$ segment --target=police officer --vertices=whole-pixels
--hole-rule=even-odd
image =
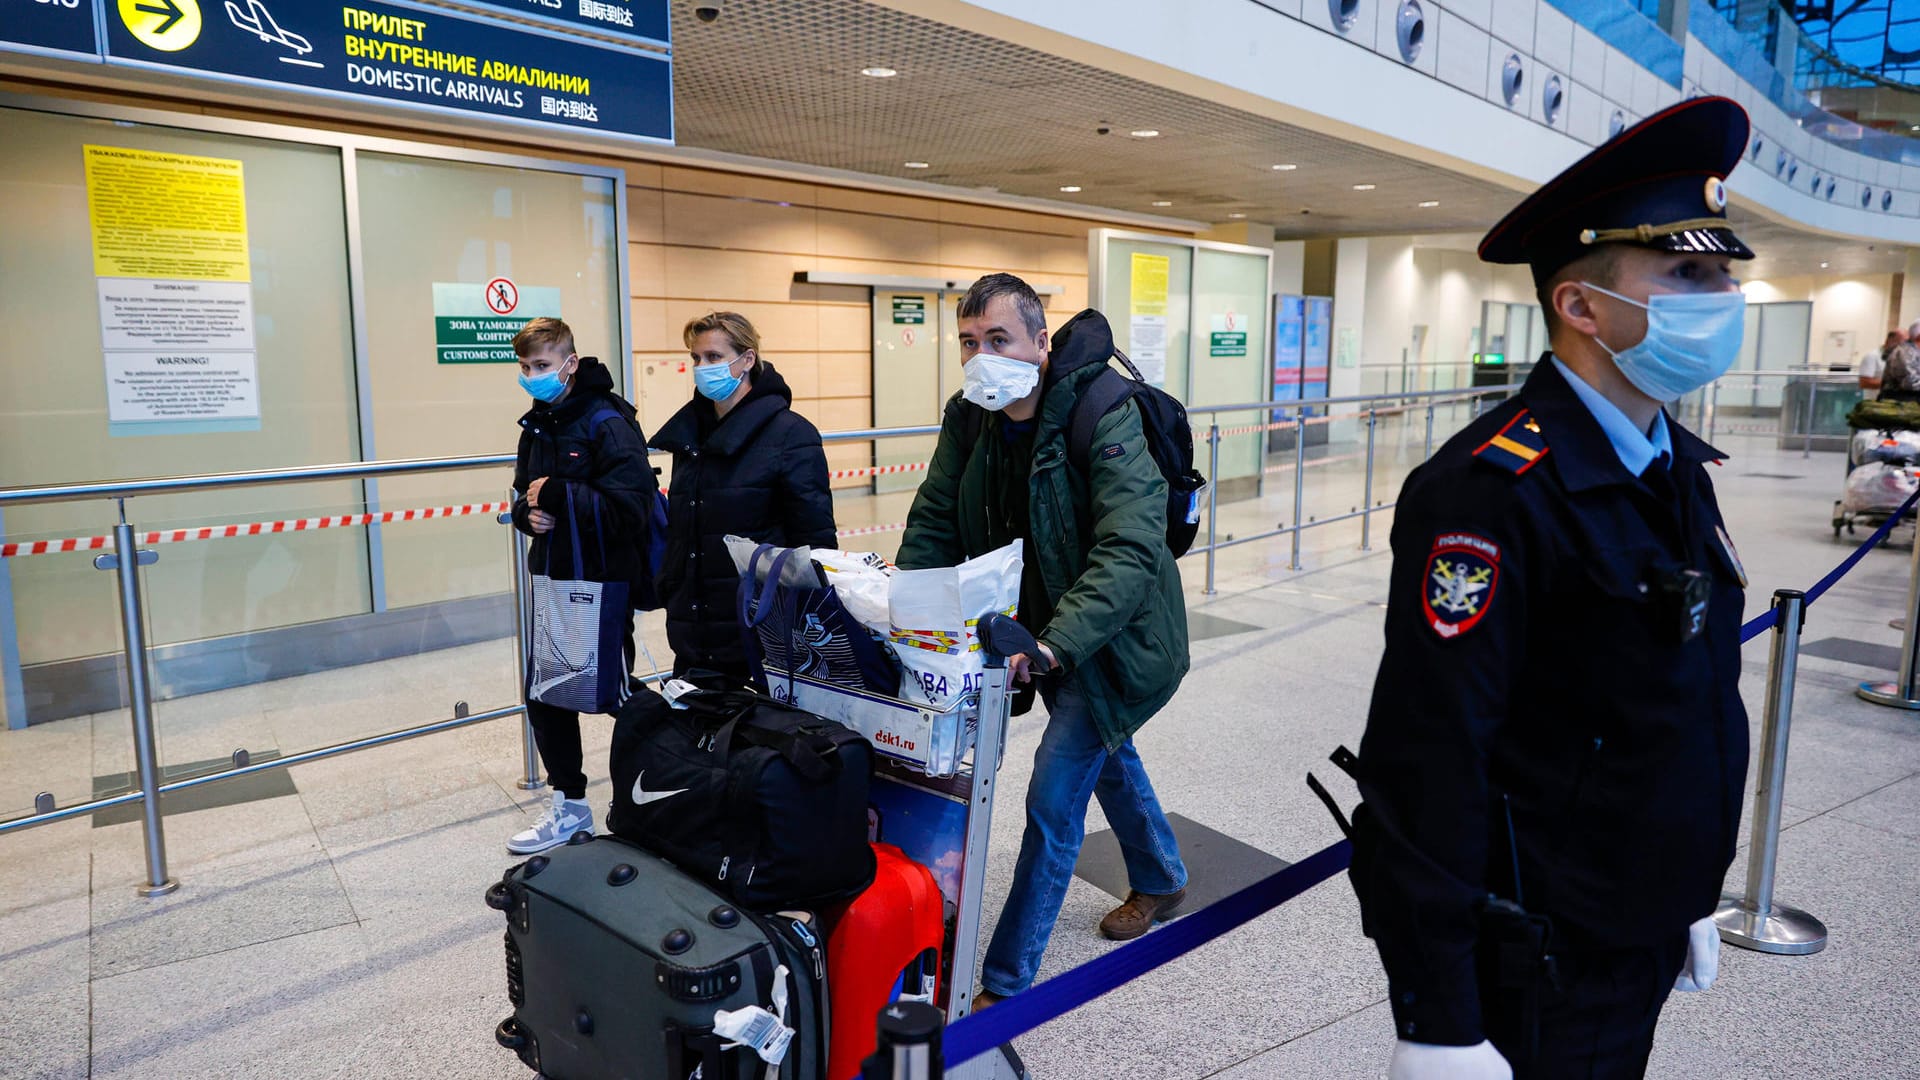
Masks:
[[[1650,117],[1589,154],[1520,204],[1481,241],[1483,260],[1531,265],[1552,344],[1517,395],[1469,426],[1408,478],[1396,513],[1386,647],[1355,772],[1365,802],[1357,815],[1352,881],[1387,972],[1398,1039],[1389,1078],[1642,1077],[1658,1016],[1670,989],[1705,989],[1717,968],[1718,940],[1711,920],[1734,849],[1748,750],[1746,715],[1737,690],[1744,573],[1717,506],[1706,465],[1726,457],[1667,416],[1662,406],[1709,383],[1731,366],[1741,345],[1744,303],[1730,261],[1753,256],[1727,227],[1725,175],[1740,161],[1750,123],[1734,101],[1694,98]]]

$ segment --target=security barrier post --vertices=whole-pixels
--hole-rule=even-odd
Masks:
[[[518,683],[522,705],[528,701],[529,660],[532,652],[530,599],[530,578],[527,563],[528,545],[514,524],[510,510],[497,519],[506,526],[510,542],[517,652]],[[521,734],[523,758],[523,775],[517,785],[521,790],[538,790],[546,786],[540,775],[540,761],[529,714],[522,708]],[[509,490],[509,505],[518,498],[519,493]]]
[[[1425,435],[1422,461],[1430,459],[1432,454],[1435,416],[1435,406],[1429,402],[1425,409]]]
[[[1208,500],[1207,519],[1207,542],[1204,595],[1215,595],[1215,589],[1217,507],[1220,431],[1216,414],[1207,436],[1209,447],[1209,465],[1207,477]]]
[[[1906,608],[1908,615],[1902,622],[1903,636],[1898,673],[1894,682],[1862,682],[1856,690],[1857,696],[1872,703],[1909,710],[1920,710],[1920,687],[1916,687],[1916,678],[1920,676],[1920,534],[1916,534],[1910,559],[1910,577]]]
[[[1370,407],[1367,411],[1367,421],[1364,488],[1363,502],[1361,510],[1362,530],[1360,550],[1370,552],[1370,516],[1373,503],[1373,489],[1377,416],[1376,410]]]
[[[1819,384],[1815,379],[1809,379],[1805,384],[1807,395],[1807,402],[1804,418],[1804,424],[1803,459],[1810,458],[1811,445],[1814,425],[1816,392]]]
[[[1762,742],[1753,809],[1745,896],[1724,895],[1714,918],[1723,941],[1753,950],[1782,955],[1804,955],[1822,950],[1828,940],[1825,926],[1808,912],[1775,902],[1773,896],[1798,649],[1805,614],[1805,593],[1782,588],[1774,593],[1775,622],[1763,721]]]
[[[1296,418],[1295,437],[1294,497],[1292,522],[1290,570],[1301,570],[1301,545],[1303,518],[1303,492],[1305,461],[1306,409],[1298,410]]]
[[[919,1002],[901,1001],[884,1007],[878,1016],[876,1054],[867,1062],[863,1075],[868,1078],[883,1077],[887,1080],[940,1080],[944,1075],[942,1037],[945,1014],[935,1006]]]
[[[142,820],[147,880],[135,890],[142,896],[152,898],[176,891],[179,882],[169,877],[160,800],[160,773],[157,756],[139,567],[157,562],[157,552],[138,550],[132,527],[125,519],[124,499],[116,500],[120,521],[114,528],[114,554],[96,557],[95,568],[116,570],[125,650],[124,654],[136,774],[141,793]]]

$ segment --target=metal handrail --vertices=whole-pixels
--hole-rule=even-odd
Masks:
[[[1344,404],[1360,404],[1389,400],[1417,400],[1449,398],[1462,401],[1518,391],[1520,383],[1502,383],[1479,387],[1429,391],[1385,391],[1361,395],[1262,401],[1255,403],[1206,406],[1185,406],[1189,415],[1211,415],[1219,413],[1307,408]]]

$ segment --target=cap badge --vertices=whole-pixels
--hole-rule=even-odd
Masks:
[[[1728,195],[1726,185],[1720,177],[1709,177],[1705,184],[1704,192],[1706,205],[1712,210],[1718,212],[1726,210],[1728,202]]]

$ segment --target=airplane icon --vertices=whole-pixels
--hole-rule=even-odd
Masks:
[[[226,0],[225,5],[231,23],[238,28],[258,36],[263,43],[282,45],[302,55],[310,53],[314,47],[307,38],[279,26],[261,0],[245,0],[245,11],[233,0]]]

